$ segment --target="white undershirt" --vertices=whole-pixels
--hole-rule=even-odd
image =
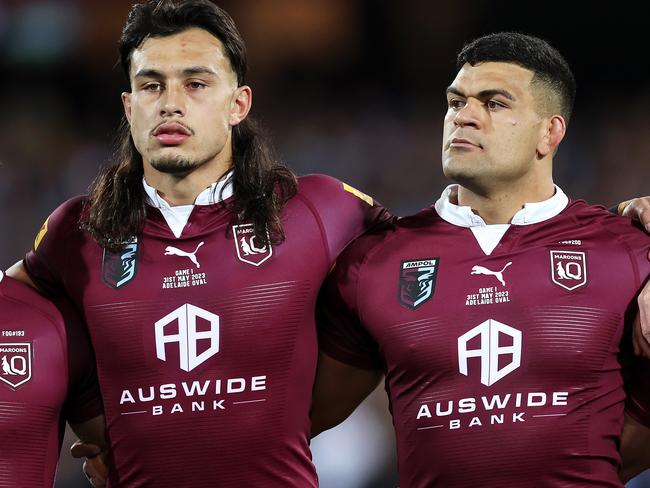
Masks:
[[[550,198],[542,202],[526,203],[523,208],[516,213],[510,224],[488,224],[468,206],[459,206],[450,202],[451,193],[457,193],[457,185],[450,185],[443,192],[440,198],[435,205],[436,212],[446,221],[457,226],[470,228],[480,247],[486,255],[490,255],[499,243],[511,225],[532,225],[553,218],[565,209],[568,204],[569,200],[565,193],[555,184],[555,194]]]
[[[176,238],[179,238],[189,219],[191,213],[195,205],[209,205],[220,202],[227,199],[233,195],[232,184],[226,185],[226,181],[231,177],[232,171],[221,180],[212,184],[198,195],[193,205],[186,205],[172,206],[159,195],[156,189],[150,186],[143,177],[143,184],[147,197],[147,204],[159,209],[170,229]]]

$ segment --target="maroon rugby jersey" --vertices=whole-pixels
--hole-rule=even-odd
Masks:
[[[254,241],[251,224],[232,227],[233,214],[220,204],[195,206],[179,238],[175,238],[159,210],[151,206],[142,236],[120,254],[105,252],[78,225],[83,199],[70,200],[49,217],[40,246],[24,259],[29,274],[42,289],[67,293],[84,313],[95,350],[109,433],[115,464],[111,486],[172,488],[187,487],[309,487],[318,485],[309,450],[309,412],[317,355],[317,345],[314,315],[317,293],[338,253],[353,239],[376,221],[386,218],[386,211],[366,196],[332,178],[321,176],[300,177],[298,194],[288,202],[281,215],[287,239],[282,244],[265,247]]]
[[[343,253],[324,289],[318,311],[322,350],[332,357],[360,368],[384,368],[397,440],[401,488],[447,487],[621,487],[617,474],[619,464],[618,441],[622,427],[625,396],[623,387],[621,342],[636,294],[650,270],[647,256],[650,238],[626,220],[578,200],[568,205],[564,204],[536,222],[532,211],[520,218],[520,225],[502,226],[506,233],[484,252],[474,232],[491,231],[478,216],[466,216],[467,224],[451,211],[447,222],[432,208],[358,239]]]
[[[74,318],[69,307],[60,309],[65,313],[66,322],[55,305],[46,300],[29,287],[0,273],[0,488],[43,488],[53,486],[65,419],[77,424],[101,414],[101,404],[94,374],[95,369],[91,351],[81,325]]]

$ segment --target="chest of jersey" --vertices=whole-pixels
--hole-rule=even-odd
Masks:
[[[493,477],[495,486],[512,486],[518,475],[539,471],[539,458],[559,467],[575,453],[615,453],[611,439],[619,430],[624,398],[619,345],[624,332],[624,318],[638,284],[629,256],[596,230],[565,228],[547,230],[530,227],[511,227],[491,255],[484,254],[470,230],[439,223],[428,232],[399,236],[385,245],[376,273],[361,274],[361,304],[362,322],[378,345],[385,364],[405,486],[471,486],[493,471],[492,463],[517,458],[517,466]],[[616,479],[606,463],[598,468],[580,460],[570,469],[603,472],[603,479]],[[484,452],[479,461],[464,462],[469,444],[475,452]],[[565,475],[547,473],[548,486],[566,486],[553,477]],[[443,453],[432,466],[430,448]]]
[[[18,303],[0,296],[0,451],[2,455],[0,462],[0,480],[11,480],[11,486],[38,487],[52,485],[60,444],[61,413],[68,387],[67,347],[61,324],[56,324],[31,308],[25,303]],[[20,450],[19,446],[30,446]]]
[[[228,219],[218,217],[201,224],[191,218],[189,231],[177,240],[149,223],[139,241],[126,246],[122,253],[103,252],[91,241],[84,248],[84,265],[72,281],[84,280],[81,274],[87,273],[87,286],[70,286],[72,293],[84,293],[79,296],[95,349],[107,414],[123,423],[146,417],[153,422],[172,422],[174,418],[210,418],[218,415],[228,425],[236,417],[257,414],[246,430],[253,433],[256,422],[264,424],[264,433],[271,427],[266,416],[280,409],[294,387],[306,390],[296,408],[307,408],[316,360],[316,344],[313,312],[316,295],[329,267],[318,229],[294,218],[286,227],[287,238],[282,244],[265,246],[257,241],[249,225],[231,227]]]
[[[57,417],[66,395],[68,379],[67,355],[64,331],[60,330],[61,325],[56,325],[38,313],[29,309],[24,303],[20,305],[0,297],[0,308],[2,312],[0,320],[0,401],[6,405],[13,403],[28,405],[36,411],[40,409],[50,420]],[[19,417],[27,411],[15,411]]]
[[[431,409],[437,409],[442,419],[451,414],[497,411],[497,403],[511,412],[527,404],[540,407],[540,414],[566,414],[571,405],[570,397],[578,391],[608,380],[620,388],[619,343],[623,333],[623,318],[634,294],[632,288],[635,278],[627,255],[616,251],[596,235],[554,234],[527,235],[528,228],[512,228],[489,257],[482,252],[469,230],[443,226],[447,232],[436,229],[435,236],[392,243],[382,255],[381,275],[362,275],[362,285],[366,293],[362,295],[363,322],[379,346],[387,366],[389,381],[397,382],[395,401],[404,398],[409,418],[417,419],[419,409],[424,407],[420,427],[426,427]]]

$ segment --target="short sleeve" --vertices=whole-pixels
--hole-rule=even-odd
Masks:
[[[318,219],[327,244],[330,262],[334,262],[343,249],[353,240],[367,231],[392,220],[392,215],[379,203],[369,196],[347,184],[329,176],[319,175],[310,175],[300,178],[298,196],[309,206]]]
[[[83,198],[76,198],[66,202],[59,207],[48,217],[35,237],[33,249],[26,254],[23,262],[29,276],[42,292],[51,297],[62,296],[64,287],[64,277],[72,244],[80,238],[80,218]]]
[[[362,260],[353,258],[356,246],[352,245],[343,254],[322,287],[317,304],[317,321],[319,341],[319,348],[326,354],[336,360],[363,369],[384,369],[384,362],[376,342],[363,326],[357,304],[357,287]]]
[[[88,335],[71,303],[66,299],[56,299],[54,302],[63,317],[68,348],[68,392],[64,408],[64,416],[67,421],[74,424],[89,420],[103,413],[102,401],[97,376],[95,359]]]

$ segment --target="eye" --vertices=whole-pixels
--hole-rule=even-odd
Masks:
[[[162,85],[158,82],[149,82],[145,84],[144,84],[142,88],[144,91],[148,91],[155,92],[160,91]]]
[[[486,101],[486,105],[489,110],[496,110],[507,107],[506,106],[506,105],[494,99],[493,99]]]
[[[198,81],[190,81],[187,85],[190,89],[195,90],[202,89],[206,87],[206,84],[202,82]]]
[[[463,108],[465,104],[465,101],[461,99],[454,98],[449,100],[448,103],[449,108],[455,110],[459,110]]]

